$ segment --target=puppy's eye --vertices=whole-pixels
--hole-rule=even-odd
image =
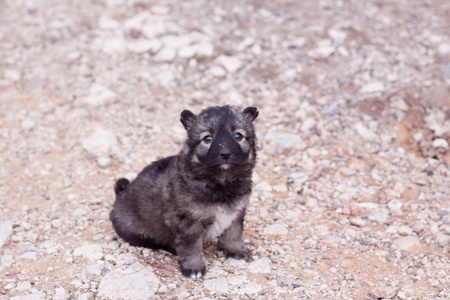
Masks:
[[[203,139],[203,141],[207,144],[211,143],[213,139],[212,137],[208,135],[209,136],[205,136]]]
[[[234,134],[234,138],[238,141],[241,141],[243,139],[243,135],[240,133],[238,132]]]

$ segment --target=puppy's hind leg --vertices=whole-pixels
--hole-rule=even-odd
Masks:
[[[125,224],[121,222],[119,217],[115,210],[113,210],[110,215],[110,218],[113,224],[113,226],[116,232],[121,238],[127,242],[132,246],[144,247],[154,249],[154,250],[161,249],[169,252],[176,255],[176,250],[171,246],[160,243],[154,239],[144,234],[140,234],[135,232]]]

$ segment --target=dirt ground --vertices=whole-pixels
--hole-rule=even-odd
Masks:
[[[386,299],[450,299],[450,2],[437,0],[350,0],[206,1],[111,0],[107,1],[0,0],[0,299]],[[245,223],[244,240],[252,252],[253,263],[228,259],[211,242],[203,248],[208,269],[205,279],[195,281],[182,277],[174,255],[130,246],[116,237],[109,220],[115,180],[124,176],[131,179],[154,159],[179,152],[186,135],[178,116],[185,108],[197,113],[209,106],[227,104],[243,107],[256,106],[260,112],[256,124],[259,149],[252,196]]]

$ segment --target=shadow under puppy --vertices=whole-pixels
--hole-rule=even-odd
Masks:
[[[110,217],[117,234],[131,245],[165,250],[179,256],[178,261],[183,275],[193,278],[199,278],[205,274],[206,268],[202,258],[202,248],[204,241],[218,237],[227,257],[239,259],[251,260],[250,251],[243,244],[242,237],[244,216],[251,192],[252,183],[251,179],[256,157],[256,138],[254,128],[252,123],[258,115],[257,108],[249,107],[241,111],[229,106],[207,108],[197,116],[187,109],[181,113],[181,122],[189,134],[182,151],[177,155],[164,158],[154,162],[143,170],[133,182],[123,178],[118,180],[115,187],[116,200]]]

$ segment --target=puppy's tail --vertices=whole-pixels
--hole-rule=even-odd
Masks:
[[[126,189],[126,188],[130,183],[130,181],[129,180],[125,178],[122,178],[116,181],[114,189],[117,196],[120,192],[121,192]]]

